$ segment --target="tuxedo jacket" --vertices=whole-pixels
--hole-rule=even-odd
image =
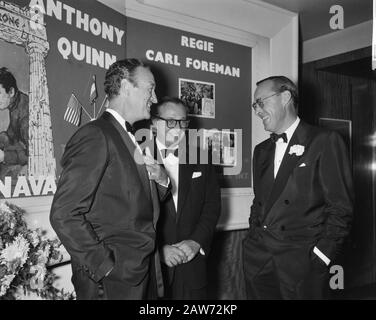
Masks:
[[[306,124],[301,121],[290,140],[275,180],[274,176],[274,163],[275,145],[270,138],[255,147],[253,163],[254,199],[249,220],[251,235],[256,233],[270,235],[270,237],[264,237],[267,246],[272,247],[284,243],[285,249],[289,247],[287,243],[291,243],[291,248],[298,244],[311,244],[310,250],[315,246],[325,254],[331,260],[335,259],[343,242],[349,231],[353,213],[353,194],[352,175],[347,148],[339,134]],[[293,145],[303,146],[305,151],[301,154],[288,152],[294,151]]]
[[[104,278],[107,272],[113,268],[109,276],[112,281],[136,287],[149,273],[149,267],[154,256],[156,232],[156,224],[159,214],[159,198],[163,199],[163,188],[158,189],[154,182],[149,181],[145,165],[137,165],[133,156],[136,148],[127,133],[110,113],[105,112],[99,119],[85,125],[76,132],[67,144],[61,163],[63,168],[52,204],[50,219],[52,226],[71,257],[73,273],[84,270],[89,277],[97,283]],[[114,297],[121,299],[121,291]],[[144,297],[132,297],[136,299]]]
[[[218,183],[214,167],[210,165],[192,164],[179,164],[179,170],[177,211],[175,208],[171,192],[161,204],[161,213],[157,228],[158,233],[157,237],[158,245],[160,249],[166,244],[174,244],[184,240],[193,240],[200,244],[205,253],[205,257],[199,253],[190,262],[176,266],[171,268],[164,264],[162,266],[165,283],[171,286],[176,274],[179,274],[186,287],[192,289],[196,289],[203,288],[207,283],[207,264],[206,260],[209,254],[212,240],[220,213],[221,205],[220,189]]]

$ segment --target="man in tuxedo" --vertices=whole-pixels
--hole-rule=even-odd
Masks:
[[[337,133],[311,126],[301,121],[297,115],[298,99],[298,91],[296,86],[288,77],[276,76],[259,81],[254,96],[255,101],[252,106],[257,116],[262,119],[265,130],[271,132],[271,137],[255,147],[253,159],[253,173],[254,199],[249,220],[250,227],[249,232],[243,243],[243,256],[247,295],[251,299],[322,299],[327,297],[329,284],[329,268],[335,262],[344,240],[349,232],[353,211],[353,195],[352,176],[347,149],[342,139]]]
[[[153,299],[163,294],[163,285],[158,252],[155,248],[156,224],[159,214],[159,203],[168,192],[167,176],[160,166],[153,164],[147,166],[154,171],[148,174],[140,147],[135,139],[132,128],[134,122],[150,118],[150,106],[157,102],[154,77],[149,68],[136,59],[124,59],[112,64],[106,74],[104,86],[110,105],[100,118],[85,125],[74,134],[67,144],[61,163],[63,168],[53,201],[50,218],[52,226],[71,257],[73,275],[72,280],[78,299]]]
[[[185,142],[185,134],[184,129],[188,127],[187,110],[183,102],[176,98],[165,98],[157,105],[153,106],[152,119],[153,125],[156,130],[156,149],[159,161],[162,161],[170,179],[172,186],[171,193],[161,205],[161,217],[158,222],[157,231],[157,241],[161,257],[166,290],[165,299],[207,299],[207,259],[216,225],[220,212],[220,191],[213,165],[195,163],[189,164],[183,154],[179,154],[184,148],[181,144]]]

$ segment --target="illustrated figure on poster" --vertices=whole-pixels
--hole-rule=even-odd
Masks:
[[[29,126],[29,97],[18,89],[16,80],[12,73],[7,68],[3,67],[0,70],[0,110],[9,112],[2,115],[0,137],[0,179],[4,179],[5,175],[15,178],[19,175],[26,175],[28,162],[28,148],[29,136],[28,132]]]

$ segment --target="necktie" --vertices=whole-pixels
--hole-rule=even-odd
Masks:
[[[170,154],[172,154],[176,157],[178,157],[178,148],[174,149],[161,149],[161,153],[164,158],[165,158]]]
[[[279,134],[273,133],[270,136],[271,139],[273,143],[277,142],[281,137],[286,144],[287,142],[287,137],[286,133]]]
[[[133,135],[134,135],[136,131],[135,129],[129,122],[125,121],[126,130],[132,134]]]

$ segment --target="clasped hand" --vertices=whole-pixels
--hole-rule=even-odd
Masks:
[[[172,267],[176,266],[180,264],[189,262],[196,256],[200,249],[200,245],[196,242],[192,240],[185,240],[178,243],[171,245],[167,245],[163,246],[162,254],[161,256],[162,260],[167,266]]]

